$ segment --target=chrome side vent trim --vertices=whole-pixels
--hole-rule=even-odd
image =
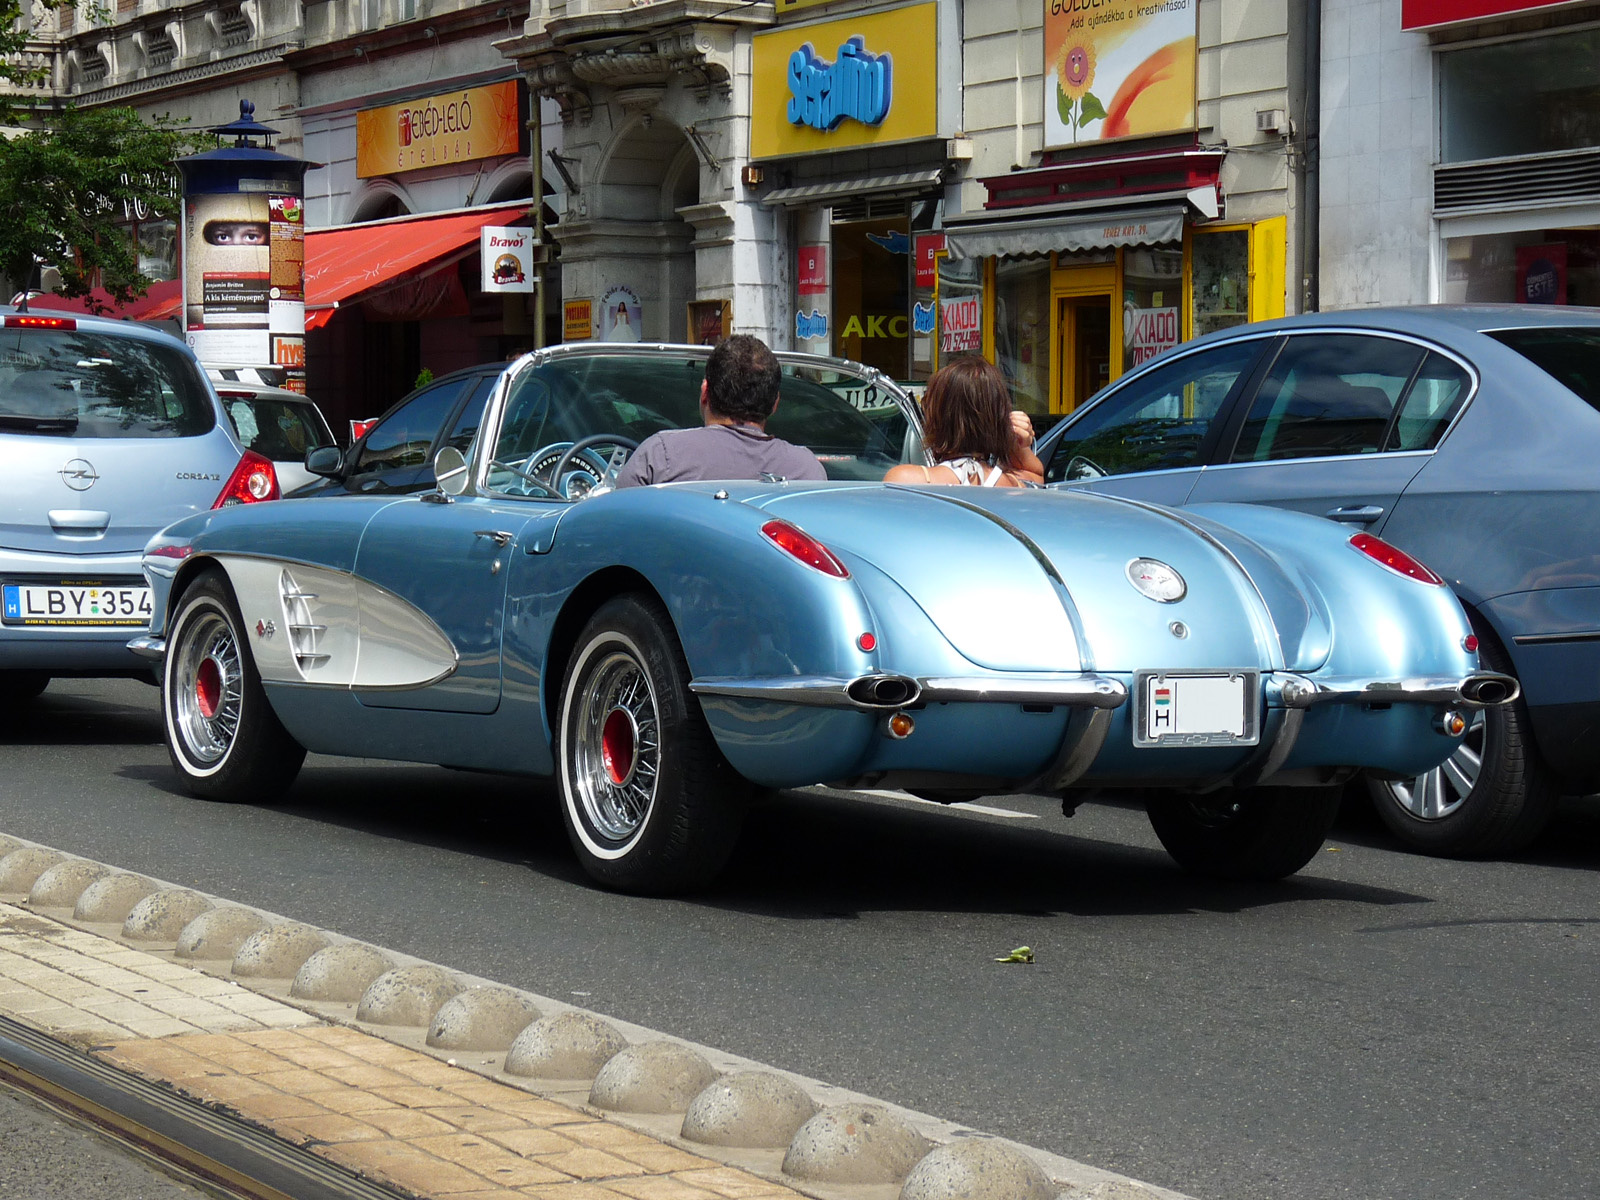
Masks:
[[[302,673],[326,665],[332,657],[320,649],[320,638],[327,630],[327,625],[315,622],[312,606],[318,598],[317,593],[304,591],[286,568],[280,575],[280,591],[292,650],[296,664]]]

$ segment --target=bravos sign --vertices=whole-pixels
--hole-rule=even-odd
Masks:
[[[533,273],[532,230],[528,228],[484,226],[480,232],[481,289],[486,293],[531,292],[536,288]]]

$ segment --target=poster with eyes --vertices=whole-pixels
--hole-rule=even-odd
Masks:
[[[203,363],[214,366],[265,366],[283,369],[286,386],[303,391],[304,367],[304,214],[302,198],[280,192],[244,190],[232,193],[188,195],[184,208],[185,325],[187,340]]]

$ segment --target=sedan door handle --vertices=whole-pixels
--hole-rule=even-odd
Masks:
[[[504,548],[514,540],[514,533],[501,530],[479,530],[474,533],[474,537],[486,538],[494,542],[497,547]]]
[[[1325,514],[1327,518],[1337,521],[1352,523],[1369,523],[1381,517],[1386,510],[1381,506],[1371,505],[1362,506],[1344,506],[1333,508]]]

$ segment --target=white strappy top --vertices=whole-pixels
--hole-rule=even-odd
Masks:
[[[971,457],[959,457],[938,462],[934,465],[948,469],[954,473],[962,484],[989,487],[994,487],[1005,473],[1003,468],[997,464],[991,466]]]

